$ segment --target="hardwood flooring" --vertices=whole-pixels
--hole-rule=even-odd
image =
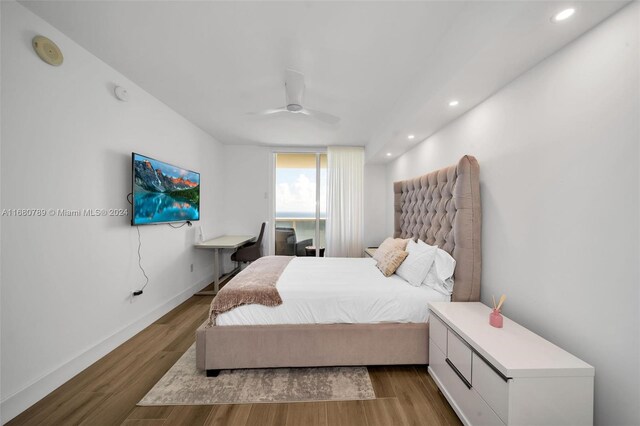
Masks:
[[[98,361],[11,421],[7,425],[137,425],[154,426],[158,425],[277,426],[342,426],[447,425],[459,425],[460,421],[436,386],[424,367],[400,366],[368,367],[377,400],[358,401],[188,406],[136,407],[137,403],[195,341],[195,330],[206,318],[212,297],[194,296]]]

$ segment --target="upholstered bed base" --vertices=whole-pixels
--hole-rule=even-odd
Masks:
[[[205,327],[205,323],[196,331],[196,364],[199,369],[210,370],[250,368],[337,366],[370,365],[428,364],[428,323],[391,323],[386,324],[269,325],[263,326],[223,326]]]

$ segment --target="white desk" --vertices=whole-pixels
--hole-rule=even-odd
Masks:
[[[220,249],[236,249],[245,244],[254,240],[256,236],[244,235],[226,235],[195,244],[194,247],[204,249],[212,249],[214,252],[214,291],[202,291],[195,294],[197,295],[214,295],[218,293],[221,280],[220,273]],[[240,269],[239,265],[223,277],[221,278],[226,278],[236,273]]]

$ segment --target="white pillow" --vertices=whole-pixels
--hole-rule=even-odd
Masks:
[[[412,240],[408,241],[406,249],[408,255],[402,263],[397,269],[395,273],[413,286],[420,286],[427,275],[428,271],[431,269],[434,262],[437,251],[437,247],[433,247],[425,244],[424,245],[420,245]]]
[[[453,276],[456,264],[455,259],[444,250],[437,248],[435,259],[422,284],[431,288],[445,295],[451,295],[453,290],[454,283]]]

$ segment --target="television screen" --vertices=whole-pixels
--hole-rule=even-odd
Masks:
[[[132,225],[140,225],[164,223],[180,221],[199,221],[200,174],[149,158],[136,153],[132,153],[132,190],[133,206]]]

